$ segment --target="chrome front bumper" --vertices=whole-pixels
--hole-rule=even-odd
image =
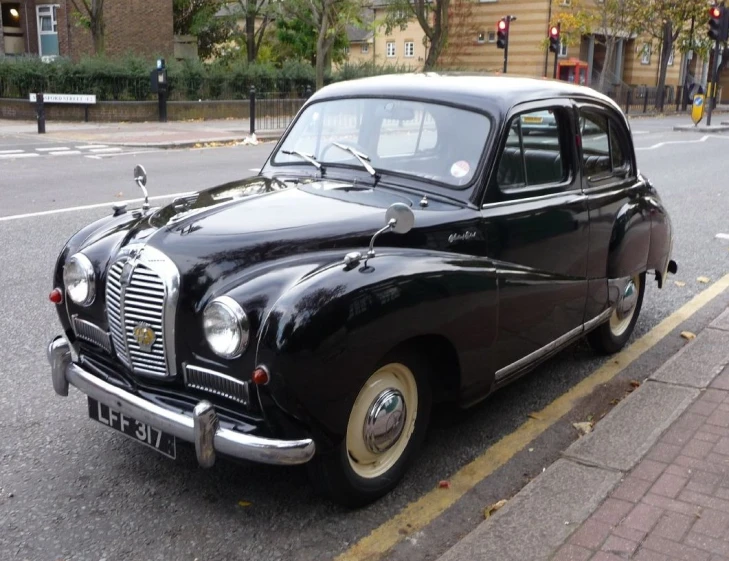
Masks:
[[[194,443],[199,464],[203,467],[210,467],[214,464],[217,452],[235,458],[276,465],[290,465],[306,463],[314,456],[315,445],[312,439],[292,440],[281,440],[258,437],[221,427],[213,405],[207,401],[200,401],[195,407],[191,415],[162,407],[104,381],[72,362],[71,348],[65,337],[57,337],[49,344],[47,355],[51,366],[53,386],[58,395],[67,397],[69,384],[73,385],[83,393],[117,411],[188,442]]]

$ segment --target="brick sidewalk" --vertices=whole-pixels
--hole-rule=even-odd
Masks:
[[[618,561],[628,559],[639,561],[675,560],[694,561],[729,561],[729,368],[726,368],[696,402],[689,407],[594,513],[571,535],[565,544],[551,559],[555,561]]]

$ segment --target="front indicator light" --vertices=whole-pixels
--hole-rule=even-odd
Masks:
[[[269,374],[266,368],[262,366],[260,366],[253,370],[252,377],[252,381],[257,385],[265,385],[269,382],[270,378]]]
[[[56,287],[51,291],[49,295],[49,299],[52,303],[57,304],[61,304],[63,301],[63,294],[62,290]]]

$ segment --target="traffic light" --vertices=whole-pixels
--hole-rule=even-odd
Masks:
[[[711,40],[723,42],[728,40],[729,33],[729,21],[727,9],[722,5],[714,5],[709,10],[708,35]]]
[[[555,53],[559,53],[561,40],[560,37],[560,24],[556,24],[558,25],[551,26],[549,30],[549,51]]]
[[[508,18],[503,18],[498,21],[497,27],[497,47],[500,49],[506,49],[508,44],[509,32],[509,23]]]

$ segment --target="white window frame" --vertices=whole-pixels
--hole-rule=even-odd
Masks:
[[[41,35],[54,35],[59,36],[58,29],[57,11],[60,7],[60,4],[45,4],[36,6],[36,23],[38,39],[38,48],[39,56],[50,56],[42,54],[42,46]],[[52,30],[50,31],[42,31],[41,20],[41,15],[51,18]]]
[[[394,41],[388,41],[386,44],[386,54],[387,58],[395,58],[396,56],[396,46]]]
[[[560,41],[559,48],[558,56],[559,58],[563,58],[567,57],[568,53],[568,46],[562,41]]]
[[[643,43],[641,54],[640,61],[642,65],[651,65],[652,45],[649,43]]]
[[[415,57],[414,56],[415,52],[414,51],[414,41],[405,41],[404,46],[404,57],[409,58]],[[410,47],[410,52],[408,55],[408,47]]]
[[[365,43],[364,42],[361,46],[361,53],[364,54],[368,54],[369,50],[369,44]]]
[[[478,31],[476,42],[479,44],[485,44],[486,42],[486,32],[484,31],[480,31],[479,33]]]
[[[496,32],[494,31],[489,31],[488,34],[487,39],[488,43],[495,43],[496,41]]]

